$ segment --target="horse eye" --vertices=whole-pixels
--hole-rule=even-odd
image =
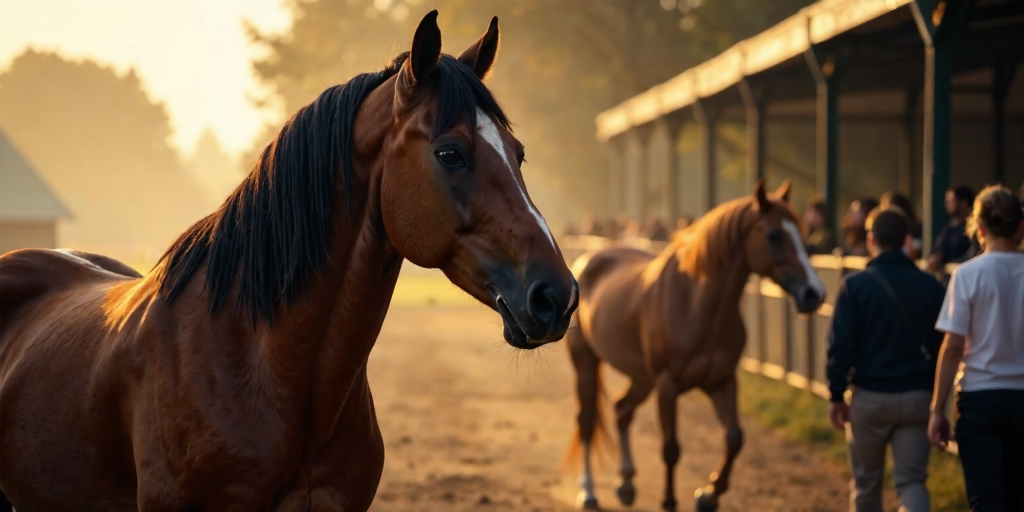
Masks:
[[[770,244],[777,245],[782,243],[782,238],[780,233],[775,231],[767,233],[767,237]]]
[[[459,151],[451,147],[444,147],[435,151],[435,155],[442,164],[450,168],[461,168],[466,167],[465,161]]]

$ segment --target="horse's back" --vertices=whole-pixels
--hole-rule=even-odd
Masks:
[[[618,270],[644,267],[657,256],[649,252],[643,250],[631,248],[611,248],[584,254],[576,259],[572,266],[572,271],[580,287],[581,298],[588,295],[604,278]]]
[[[23,249],[0,255],[0,341],[4,338],[5,328],[20,318],[19,312],[38,301],[59,292],[92,282],[113,282],[142,277],[134,269],[112,258],[96,254],[69,250]]]

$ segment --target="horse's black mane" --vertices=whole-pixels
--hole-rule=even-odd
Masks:
[[[276,307],[306,291],[310,277],[321,269],[328,250],[336,172],[339,168],[347,207],[351,210],[352,192],[352,181],[354,121],[360,105],[370,92],[399,72],[409,55],[403,52],[379,72],[360,74],[345,84],[331,87],[294,115],[262,153],[252,172],[218,209],[183,233],[161,257],[160,294],[165,294],[169,304],[177,298],[203,263],[207,263],[205,289],[209,296],[209,312],[212,317],[222,309],[237,281],[236,313],[245,313],[255,327],[260,321],[272,326]],[[476,108],[482,109],[507,128],[510,124],[497,102],[471,69],[451,56],[444,55],[426,82],[439,101],[432,138],[449,130],[466,117],[475,130]]]

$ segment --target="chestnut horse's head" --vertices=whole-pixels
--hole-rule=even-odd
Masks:
[[[511,132],[507,118],[482,82],[493,66],[499,45],[498,20],[493,18],[485,34],[456,58],[441,53],[441,35],[434,10],[422,20],[414,35],[411,49],[396,77],[393,98],[395,123],[385,142],[381,186],[381,212],[386,233],[399,254],[418,266],[441,269],[454,284],[499,312],[504,322],[504,337],[513,347],[529,349],[563,337],[578,301],[578,288],[546,223],[528,195],[520,168],[524,160],[524,147]]]
[[[811,267],[798,224],[798,220],[788,204],[790,184],[788,180],[773,194],[768,195],[762,182],[758,182],[754,195],[753,203],[757,218],[747,237],[745,251],[749,267],[758,274],[769,277],[794,298],[798,310],[803,313],[814,312],[825,300],[825,288],[815,269]]]

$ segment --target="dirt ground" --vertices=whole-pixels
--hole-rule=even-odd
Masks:
[[[398,306],[391,310],[371,358],[369,376],[386,448],[385,469],[372,511],[381,512],[478,511],[569,511],[577,491],[577,475],[562,470],[563,455],[572,435],[576,410],[573,394],[573,372],[561,342],[532,352],[514,352],[502,342],[499,316],[481,306]],[[745,421],[746,444],[735,469],[731,490],[723,499],[721,511],[838,511],[847,509],[847,483],[841,472],[805,447],[788,444],[750,419]],[[706,483],[722,452],[723,436],[707,399],[696,392],[681,398],[679,429],[684,454],[675,478],[681,511],[693,510],[692,492]],[[659,435],[652,399],[647,401],[638,412],[632,431],[638,496],[634,511],[660,511],[663,475]],[[622,510],[613,493],[618,481],[614,455],[595,475],[602,507],[607,510]],[[626,382],[612,371],[605,371],[608,394],[615,394]]]

